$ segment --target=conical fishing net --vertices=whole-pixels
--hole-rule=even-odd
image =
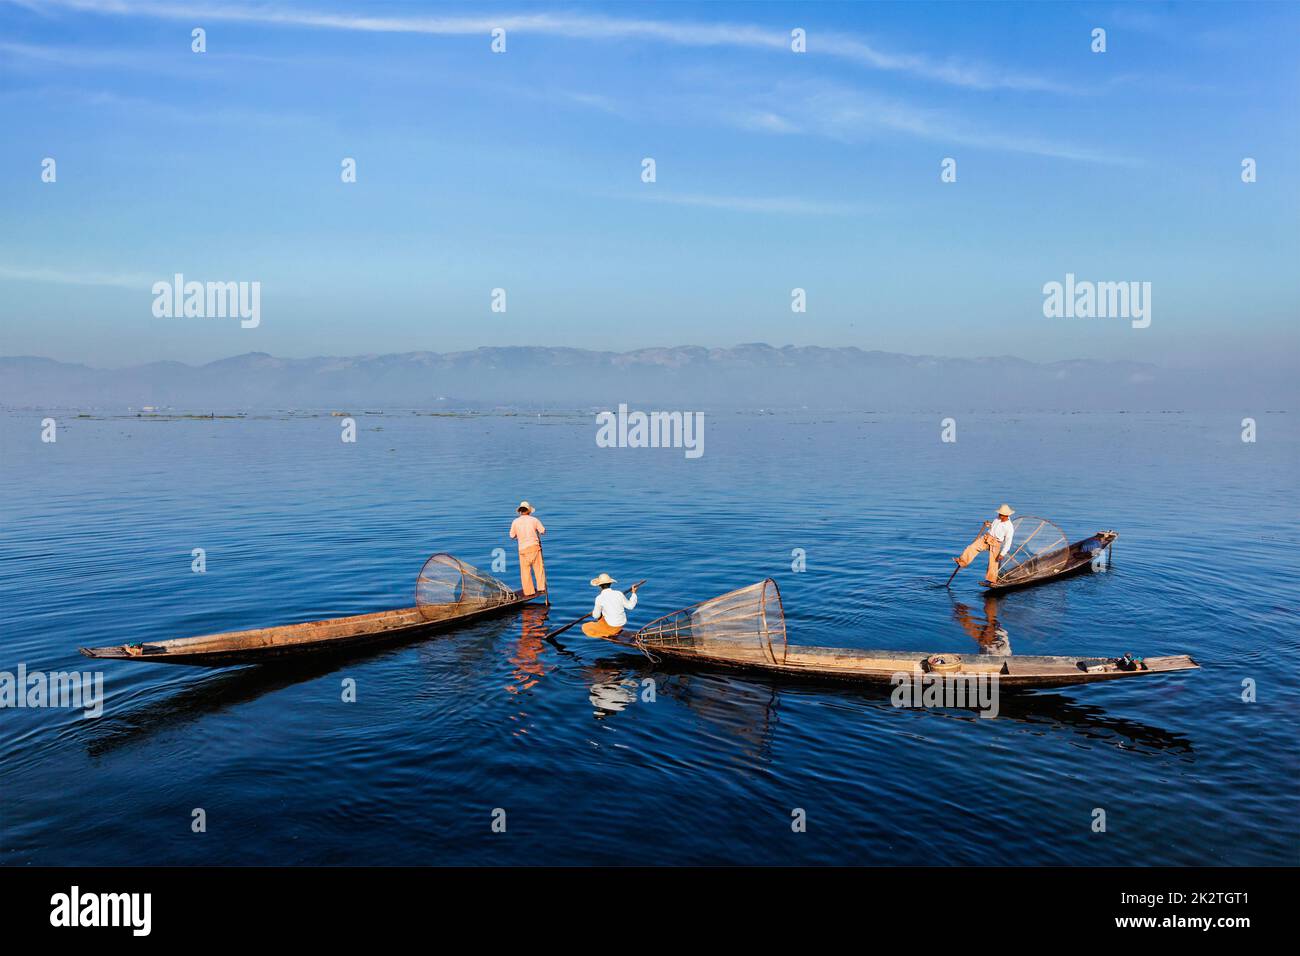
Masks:
[[[464,610],[485,609],[511,601],[516,595],[506,584],[448,554],[438,553],[429,558],[421,570],[417,580],[416,602],[427,617],[454,607]]]
[[[1014,518],[1012,522],[1014,532],[1010,551],[998,569],[998,585],[1016,584],[1046,574],[1054,573],[1064,568],[1069,558],[1069,543],[1064,534],[1056,525],[1036,516],[1022,515]]]
[[[704,655],[782,664],[786,655],[786,630],[782,603],[776,583],[770,578],[760,582],[659,618],[636,632],[635,640],[644,646],[687,650]]]

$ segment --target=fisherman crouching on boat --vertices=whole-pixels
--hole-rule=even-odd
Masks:
[[[1009,554],[1014,534],[1014,529],[1010,518],[1015,513],[1009,505],[1004,503],[998,510],[994,520],[984,522],[983,531],[959,556],[953,559],[960,569],[968,566],[981,551],[989,550],[989,562],[986,580],[990,585],[997,583],[1000,563]]]
[[[547,588],[540,537],[546,533],[541,521],[532,515],[535,509],[526,501],[521,501],[517,509],[518,516],[512,523],[510,530],[510,537],[518,542],[520,570],[522,589],[525,596],[532,596],[539,592],[545,593]]]
[[[583,624],[582,632],[589,637],[602,638],[614,637],[621,633],[627,621],[626,611],[636,608],[637,599],[636,592],[640,584],[634,585],[627,596],[611,587],[616,581],[606,573],[602,573],[596,578],[591,580],[591,585],[600,589],[591,615],[593,620]]]

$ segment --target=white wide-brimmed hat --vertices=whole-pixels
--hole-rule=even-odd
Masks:
[[[535,510],[528,501],[525,500],[520,502],[517,508],[517,511],[524,511],[530,514]]]
[[[592,586],[598,586],[616,583],[616,580],[606,573],[602,573],[590,582]]]
[[[1009,505],[1004,503],[1000,507],[997,513],[1002,516],[1009,517],[1015,513],[1013,509]]]

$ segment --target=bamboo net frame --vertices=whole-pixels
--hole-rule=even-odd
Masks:
[[[787,637],[783,606],[776,582],[769,578],[757,583],[671,613],[652,621],[634,634],[634,642],[646,649],[660,648],[692,652],[707,656],[750,658],[756,651],[771,664],[785,664],[787,649]]]
[[[1011,552],[1001,564],[998,576],[998,585],[1012,584],[1062,570],[1068,562],[1070,550],[1069,541],[1059,527],[1043,518],[1030,515],[1021,515],[1012,521],[1014,531]]]
[[[416,590],[416,604],[427,616],[435,610],[455,607],[465,610],[486,609],[509,602],[516,597],[515,592],[502,582],[449,554],[439,553],[430,557],[423,566],[417,579]]]

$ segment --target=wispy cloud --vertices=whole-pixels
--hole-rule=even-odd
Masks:
[[[1032,135],[991,129],[987,124],[978,126],[946,110],[926,107],[864,89],[821,81],[783,82],[756,89],[751,83],[746,90],[728,89],[718,98],[697,101],[696,108],[713,114],[718,119],[745,130],[786,135],[814,135],[845,142],[857,142],[883,135],[900,135],[944,144],[1019,153],[1108,165],[1129,166],[1140,165],[1136,159],[1104,149]]]
[[[1046,78],[977,63],[954,60],[937,61],[924,55],[886,52],[856,37],[833,33],[809,40],[809,52],[818,50],[880,70],[902,72],[954,86],[980,90],[1014,90],[1034,92],[1071,93],[1078,92],[1071,86]]]
[[[493,29],[504,28],[507,33],[549,35],[578,39],[639,39],[688,47],[729,47],[789,53],[791,38],[788,31],[749,24],[615,17],[593,13],[505,13],[493,16],[379,16],[362,13],[315,11],[270,5],[132,2],[121,0],[48,0],[46,6],[99,14],[139,16],[195,22],[233,22],[365,32],[425,34],[439,36],[488,36]],[[806,56],[828,56],[876,70],[897,72],[948,85],[977,90],[1007,90],[1067,93],[1073,91],[1069,86],[1050,79],[987,64],[935,58],[921,54],[887,50],[859,35],[813,31],[808,37]]]
[[[34,44],[3,41],[0,45],[0,52],[9,58],[11,63],[57,66],[62,69],[104,69],[170,73],[174,75],[195,76],[188,50],[168,60],[159,56],[157,50],[140,48],[122,49],[97,49],[78,46]],[[209,55],[213,61],[232,61],[240,64],[253,63],[299,64],[305,61],[301,56],[292,59],[228,51],[215,51]]]
[[[749,109],[733,113],[731,117],[733,124],[743,129],[772,133],[785,134],[791,134],[801,132],[800,128],[792,121],[776,112],[766,109]]]
[[[219,124],[248,128],[253,127],[276,129],[320,126],[322,121],[301,112],[276,112],[225,105],[215,100],[183,105],[156,99],[118,94],[112,91],[75,86],[47,86],[19,89],[0,89],[0,101],[35,97],[44,105],[57,104],[83,105],[98,111],[114,111],[133,118],[145,117],[170,123],[200,126]]]
[[[68,271],[46,268],[29,268],[0,265],[0,281],[14,281],[48,283],[64,285],[111,287],[125,288],[143,292],[147,292],[158,277],[139,274],[106,273],[94,271]]]
[[[0,42],[0,52],[11,61],[28,61],[56,65],[60,67],[87,68],[107,67],[116,68],[139,68],[142,60],[138,54],[126,51],[112,51],[6,42]]]

